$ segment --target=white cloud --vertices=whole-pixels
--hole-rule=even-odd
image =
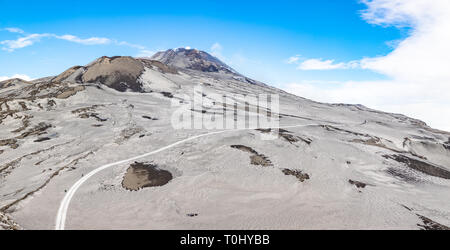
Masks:
[[[298,63],[300,59],[300,55],[295,55],[297,56],[293,56],[286,60],[286,63],[289,64],[296,64]]]
[[[337,63],[333,60],[311,59],[309,59],[299,63],[298,69],[303,70],[327,70],[342,69],[346,69],[355,68],[360,64],[356,61],[352,61],[347,63]],[[299,60],[296,58],[292,58],[295,62]]]
[[[82,39],[76,36],[71,35],[67,35],[59,36],[53,35],[55,38],[81,44],[86,45],[98,45],[107,44],[111,43],[111,40],[107,38],[93,37],[85,39]]]
[[[39,41],[43,38],[53,38],[81,44],[86,45],[96,45],[107,44],[111,43],[111,40],[107,38],[93,37],[85,39],[82,39],[76,36],[70,35],[65,35],[59,36],[54,34],[45,33],[41,34],[32,34],[21,37],[14,40],[8,40],[0,41],[0,45],[4,45],[3,50],[12,52],[12,51],[30,46]]]
[[[3,45],[2,49],[11,52],[15,50],[27,47],[41,41],[42,38],[50,38],[57,39],[80,44],[85,45],[101,45],[114,44],[120,46],[126,46],[132,48],[138,49],[142,51],[148,51],[145,46],[129,43],[125,41],[119,41],[107,38],[101,37],[92,37],[83,39],[77,36],[68,34],[64,35],[59,35],[48,33],[38,33],[34,34],[26,35],[24,31],[18,28],[7,28],[3,29],[10,32],[22,34],[23,35],[15,40],[8,40],[0,41],[0,45]]]
[[[382,25],[407,26],[412,27],[411,36],[400,42],[394,51],[386,56],[374,58],[364,59],[362,62],[362,68],[373,70],[396,79],[425,82],[432,83],[438,81],[447,81],[450,85],[450,50],[447,48],[450,43],[450,1],[446,0],[398,0],[394,1],[379,0],[367,2],[369,8],[363,13],[363,17],[369,22]]]
[[[23,34],[24,32],[22,29],[10,27],[11,28],[5,28],[4,30],[8,31],[12,33],[18,33]]]
[[[332,103],[341,103],[362,104],[371,108],[389,112],[400,113],[407,115],[411,117],[423,120],[433,127],[445,130],[450,131],[450,115],[448,115],[450,108],[450,91],[442,92],[442,88],[449,88],[438,84],[433,86],[433,88],[423,84],[389,80],[387,81],[371,81],[327,82],[322,82],[318,81],[293,83],[285,85],[283,89],[291,93],[307,98],[318,101]]]
[[[146,47],[141,45],[129,43],[124,41],[114,41],[114,42],[116,45],[125,46],[138,49],[141,50],[146,50]]]
[[[21,37],[15,40],[8,40],[0,41],[1,46],[2,45],[6,45],[1,49],[12,52],[17,49],[19,49],[27,47],[32,45],[36,42],[40,41],[41,38],[51,36],[48,34],[32,34],[24,37]]]
[[[358,66],[362,68],[378,72],[388,76],[391,80],[385,81],[345,82],[330,84],[315,84],[302,82],[289,84],[283,88],[288,91],[309,98],[325,102],[337,102],[361,104],[384,111],[400,113],[423,120],[433,127],[450,131],[450,51],[448,47],[450,41],[450,0],[362,0],[368,7],[362,12],[362,16],[367,22],[377,25],[400,27],[407,27],[411,28],[409,36],[405,39],[396,43],[393,51],[387,55],[373,58],[366,58],[359,61],[354,61],[352,67]],[[332,60],[325,61],[319,60],[309,64],[313,68],[339,68],[343,67],[349,63],[336,63]]]
[[[10,77],[4,76],[0,76],[0,81],[4,81],[10,79],[18,78],[28,81],[34,80],[32,78],[26,75],[22,74],[16,74]]]
[[[222,51],[223,48],[221,44],[216,42],[217,43],[214,43],[211,47],[211,51]]]

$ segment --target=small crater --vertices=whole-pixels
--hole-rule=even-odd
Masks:
[[[166,184],[173,179],[172,174],[168,171],[160,169],[157,165],[144,163],[135,162],[128,169],[124,177],[122,182],[122,186],[126,189],[132,191],[137,191],[143,188],[152,187],[162,186]]]
[[[186,216],[191,217],[196,217],[200,214],[194,213],[189,213],[191,214],[186,214]]]
[[[303,182],[310,179],[310,177],[307,173],[303,173],[303,172],[299,170],[283,169],[282,171],[285,175],[289,175],[294,176],[301,182]]]

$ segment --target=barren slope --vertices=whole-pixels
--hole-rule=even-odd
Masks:
[[[281,126],[302,125],[277,131],[269,129],[232,131],[191,141],[139,161],[125,163],[97,174],[81,187],[71,203],[67,220],[67,229],[341,229],[445,229],[450,223],[450,133],[432,129],[422,122],[402,115],[381,112],[358,105],[330,104],[319,103],[292,95],[240,75],[224,64],[197,51],[175,50],[155,55],[159,61],[127,57],[101,58],[86,66],[73,67],[59,76],[26,83],[21,81],[0,83],[0,228],[52,229],[59,204],[70,187],[80,178],[97,167],[152,151],[186,138],[211,131],[206,129],[175,130],[171,124],[171,116],[177,108],[172,102],[189,103],[196,86],[202,86],[203,97],[218,105],[193,111],[205,114],[221,111],[234,112],[232,107],[222,105],[215,95],[236,94],[236,102],[242,104],[239,94],[275,93],[280,95],[280,109],[279,113],[257,112],[258,103],[250,103],[248,108],[257,114],[277,116]],[[133,164],[141,166],[148,165],[156,168],[151,171],[134,172],[137,176],[132,191],[121,185]],[[163,185],[150,184],[162,173],[164,177]],[[276,140],[262,140],[268,134],[278,135]]]

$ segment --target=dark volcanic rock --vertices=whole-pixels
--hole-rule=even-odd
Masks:
[[[383,157],[387,159],[391,159],[404,164],[409,167],[413,169],[421,172],[431,176],[447,179],[450,179],[450,172],[439,166],[436,166],[421,160],[414,159],[403,155],[384,155]]]
[[[389,174],[403,181],[410,183],[417,183],[422,181],[420,178],[415,175],[410,172],[412,171],[406,171],[405,169],[401,169],[392,167],[390,167],[385,171]]]
[[[17,143],[17,139],[2,139],[4,140],[0,140],[0,146],[8,146],[14,149],[18,148],[19,145]]]
[[[253,149],[249,147],[241,145],[232,145],[231,147],[251,154],[250,158],[252,166],[253,165],[257,165],[265,167],[272,166],[273,166],[272,162],[264,155],[259,153]]]
[[[364,188],[368,185],[367,184],[362,182],[351,180],[349,180],[349,183],[356,186],[358,188]]]
[[[165,97],[169,98],[173,98],[174,97],[172,93],[168,92],[161,92],[161,94]]]
[[[142,116],[142,118],[155,121],[159,119],[158,118],[154,118],[149,116]]]
[[[33,142],[42,142],[47,141],[52,139],[48,137],[41,137],[43,138],[39,138]]]
[[[447,142],[443,144],[444,148],[450,151],[450,137]]]
[[[30,82],[17,78],[12,78],[14,79],[10,79],[3,81],[0,82],[0,89],[9,87],[19,85],[31,84]]]
[[[124,92],[128,90],[136,92],[143,92],[142,85],[138,80],[144,70],[144,66],[142,62],[131,57],[102,57],[86,67],[86,69],[81,78],[83,82],[90,83],[100,83],[117,90],[117,91]]]
[[[424,216],[417,214],[418,217],[422,220],[423,224],[417,224],[417,226],[423,230],[430,230],[434,231],[439,230],[450,230],[450,227],[440,224]]]
[[[169,181],[173,179],[172,174],[168,171],[160,169],[157,165],[152,164],[140,163],[136,162],[130,166],[127,171],[122,182],[122,186],[127,189],[132,191],[136,191],[148,187],[153,187],[166,185]]]
[[[295,170],[285,169],[281,171],[286,175],[289,175],[294,176],[301,182],[303,182],[310,179],[310,177],[307,173],[303,173],[303,172],[299,170]]]
[[[266,129],[258,129],[256,130],[262,133],[269,133],[273,131],[278,131],[278,136],[282,138],[288,142],[292,144],[296,143],[297,142],[302,141],[308,145],[309,145],[313,142],[312,139],[308,138],[305,138],[298,136],[293,135],[292,132],[282,129],[273,129],[270,128]]]

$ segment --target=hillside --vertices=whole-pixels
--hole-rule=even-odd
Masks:
[[[450,222],[450,133],[433,129],[421,121],[398,114],[393,114],[370,109],[361,105],[333,104],[320,103],[290,94],[244,76],[211,55],[197,50],[176,49],[158,53],[150,59],[126,57],[102,57],[85,66],[75,66],[57,76],[27,82],[19,80],[0,82],[0,229],[54,229],[61,203],[71,192],[73,185],[82,178],[87,179],[77,189],[69,203],[64,223],[66,229],[448,229]],[[250,126],[245,129],[227,129],[223,132],[216,119],[231,115],[234,121],[245,121],[247,116],[269,119],[279,126]],[[215,119],[202,119],[202,127],[185,126],[182,130],[174,128],[173,116],[181,111]],[[279,97],[279,111],[246,97],[269,93]],[[193,102],[197,97],[204,101],[200,106]],[[224,100],[224,96],[233,101],[231,106]],[[90,176],[99,166],[103,169]]]

